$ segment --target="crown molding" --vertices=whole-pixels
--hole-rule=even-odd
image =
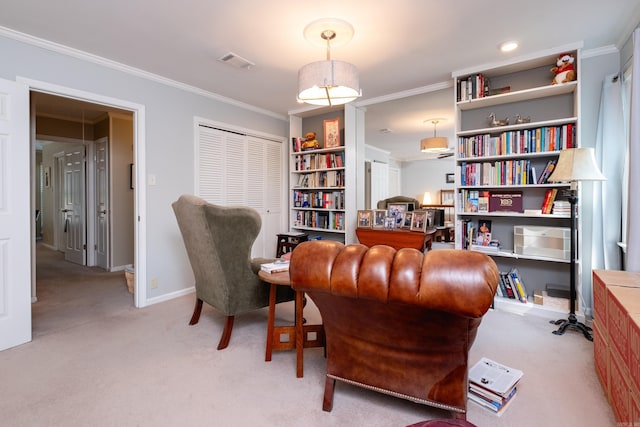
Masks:
[[[142,78],[211,99],[248,110],[284,121],[288,123],[289,117],[239,101],[196,87],[183,83],[152,73],[111,60],[83,51],[17,31],[4,27],[0,26],[0,35],[20,42],[79,59]]]

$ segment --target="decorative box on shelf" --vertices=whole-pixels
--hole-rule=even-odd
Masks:
[[[526,226],[514,226],[514,253],[519,255],[540,256],[566,260],[570,260],[571,256],[570,245],[570,228],[560,227],[534,226]]]

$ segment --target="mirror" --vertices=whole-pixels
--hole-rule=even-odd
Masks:
[[[365,121],[365,161],[371,164],[377,163],[386,165],[387,177],[372,176],[373,172],[365,178],[365,207],[375,206],[379,197],[385,198],[400,195],[414,197],[421,201],[426,190],[435,196],[442,189],[453,189],[455,184],[446,182],[446,175],[455,172],[455,161],[453,155],[455,145],[453,87],[449,87],[427,92],[384,101],[366,106]],[[443,155],[424,153],[420,151],[420,139],[434,136],[433,119],[438,119],[436,130],[437,137],[448,137],[450,151]],[[381,180],[384,188],[371,188],[372,184],[380,185]],[[379,168],[365,167],[365,171],[369,172]]]

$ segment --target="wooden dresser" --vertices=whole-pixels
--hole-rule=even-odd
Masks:
[[[640,273],[606,270],[593,270],[593,296],[594,316],[593,327],[595,368],[609,402],[613,409],[617,422],[621,425],[640,426]]]

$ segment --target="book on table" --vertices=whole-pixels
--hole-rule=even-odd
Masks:
[[[289,262],[288,260],[286,261],[278,260],[274,262],[261,264],[261,270],[270,273],[274,273],[285,272],[289,270]]]

